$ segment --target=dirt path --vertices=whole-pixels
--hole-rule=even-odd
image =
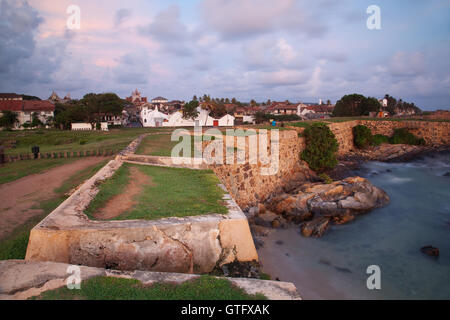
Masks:
[[[106,160],[102,157],[90,157],[50,169],[41,173],[27,176],[15,181],[0,185],[0,240],[7,236],[17,227],[24,223],[29,219],[38,215],[43,214],[43,210],[39,209],[35,209],[41,202],[49,200],[56,195],[54,189],[59,187],[72,176],[78,172]]]
[[[136,203],[135,197],[139,195],[143,187],[143,186],[151,184],[151,177],[150,177],[143,173],[136,167],[130,167],[130,179],[128,184],[125,188],[125,192],[117,195],[111,198],[106,204],[106,205],[94,214],[94,218],[101,220],[106,220],[111,219],[117,217],[131,209]]]

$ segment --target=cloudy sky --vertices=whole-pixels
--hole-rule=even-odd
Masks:
[[[257,101],[288,99],[292,101],[315,102],[319,99],[335,101],[345,94],[360,93],[381,98],[386,93],[414,102],[425,109],[450,108],[450,0],[316,0],[312,1],[298,0],[126,0],[0,0],[0,92],[28,93],[47,99],[53,89],[62,96],[69,92],[77,99],[88,92],[115,92],[124,98],[137,88],[150,98],[161,95],[171,99],[190,99],[194,94],[201,95],[207,93],[217,97],[235,97],[244,102],[254,97]],[[381,8],[381,30],[369,30],[365,24],[369,16],[365,11],[373,3]],[[72,3],[80,7],[81,23],[79,30],[68,30],[67,25],[67,9]]]

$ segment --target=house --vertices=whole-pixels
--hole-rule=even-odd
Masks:
[[[300,111],[301,105],[302,104],[289,104],[285,102],[278,103],[276,102],[266,109],[266,112],[275,115],[295,115],[293,114],[300,116],[301,110]]]
[[[167,99],[163,97],[159,96],[160,97],[157,97],[151,100],[151,103],[154,104],[164,104],[168,103],[168,99]]]
[[[94,129],[91,123],[71,123],[71,130],[74,131],[89,131]],[[107,122],[101,122],[100,125],[100,130],[103,131],[109,131]]]
[[[15,124],[14,129],[20,129],[27,124],[31,124],[33,119],[33,115],[37,117],[42,123],[46,124],[54,117],[55,105],[48,101],[34,100],[28,100],[16,99],[10,96],[9,100],[0,100],[0,117],[4,111],[11,111],[16,113],[18,117],[18,122]]]
[[[12,101],[23,100],[22,96],[14,93],[0,93],[0,101]]]
[[[168,121],[169,117],[169,116],[159,111],[157,106],[154,110],[150,109],[148,106],[144,106],[146,107],[143,107],[141,113],[142,125],[145,127],[161,127],[165,121]]]

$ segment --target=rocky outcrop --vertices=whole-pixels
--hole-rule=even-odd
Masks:
[[[386,205],[390,200],[387,193],[371,184],[368,180],[360,177],[352,177],[329,184],[315,183],[308,183],[298,187],[292,194],[282,194],[275,197],[268,201],[266,207],[269,211],[281,216],[292,222],[300,224],[302,233],[306,237],[314,236],[319,237],[323,235],[331,224],[345,224],[352,220],[358,215]]]

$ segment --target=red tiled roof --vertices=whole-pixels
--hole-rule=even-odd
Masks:
[[[23,108],[24,111],[54,111],[56,106],[48,101],[30,100],[31,101],[24,101]]]
[[[21,98],[21,96],[17,94],[13,93],[0,93],[0,98],[7,99]]]
[[[31,100],[29,101],[23,100],[0,100],[0,111],[16,111],[14,112],[21,111],[54,111],[56,106],[48,101]]]
[[[297,110],[297,108],[298,104],[292,105],[294,104],[278,103],[274,103],[267,109],[271,111],[276,110]]]
[[[22,109],[23,101],[19,100],[0,100],[0,111],[21,111]]]

